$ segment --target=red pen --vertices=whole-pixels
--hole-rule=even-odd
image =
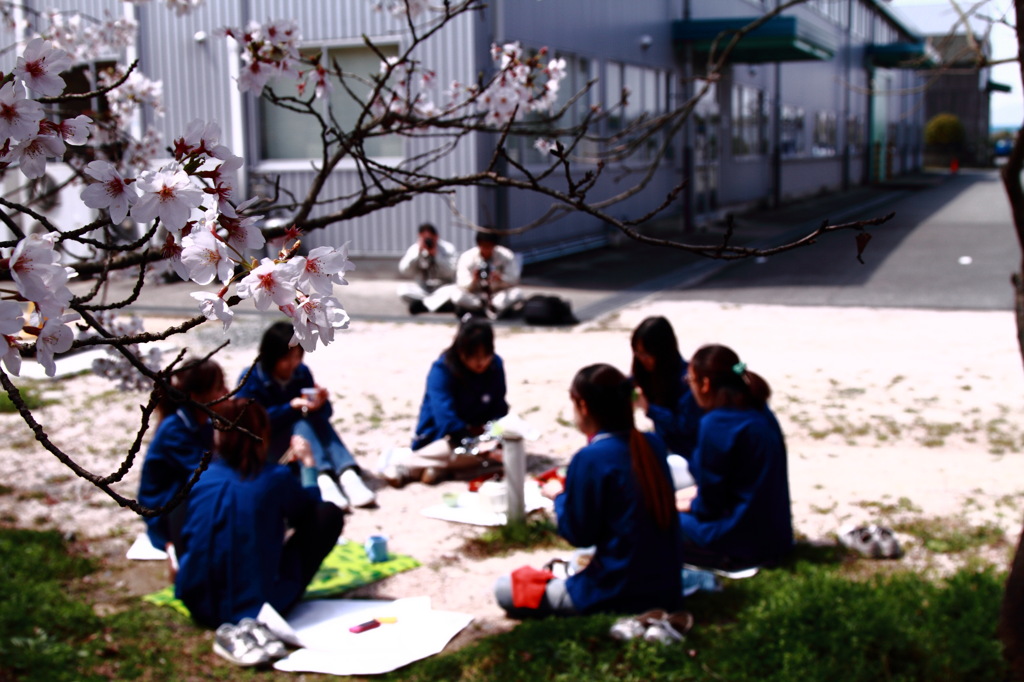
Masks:
[[[369,630],[373,629],[380,626],[380,622],[375,619],[350,627],[349,631],[353,633],[360,633]]]

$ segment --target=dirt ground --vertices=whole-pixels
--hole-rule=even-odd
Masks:
[[[502,325],[497,332],[497,351],[505,360],[511,408],[543,434],[526,446],[533,472],[568,461],[584,440],[572,427],[567,388],[576,369],[594,362],[609,362],[628,371],[630,331],[647,315],[666,315],[674,325],[685,356],[708,341],[728,344],[773,386],[772,402],[787,436],[795,529],[811,541],[831,542],[843,524],[918,518],[953,525],[1002,527],[1010,542],[974,553],[983,560],[1003,564],[1020,529],[1024,490],[1024,436],[1021,431],[1024,382],[1011,313],[723,305],[704,302],[647,301],[583,326],[555,330]],[[317,381],[331,390],[337,429],[363,466],[372,470],[382,450],[409,443],[429,364],[451,341],[453,326],[412,321],[403,323],[353,323],[334,345],[306,356]],[[429,595],[435,608],[470,613],[476,618],[463,640],[512,627],[490,595],[494,578],[524,564],[539,565],[552,556],[551,549],[483,560],[466,557],[459,547],[482,529],[426,518],[419,511],[441,501],[443,492],[465,490],[465,483],[447,482],[432,488],[418,483],[399,490],[380,487],[377,508],[352,512],[343,535],[360,542],[373,533],[388,535],[390,550],[415,556],[423,566],[354,592],[354,596],[384,598]],[[0,521],[30,528],[59,528],[87,544],[105,563],[109,595],[145,595],[166,583],[165,567],[158,562],[128,562],[123,556],[143,523],[39,446],[18,415],[0,415],[4,439],[0,461]],[[34,412],[50,438],[90,472],[106,474],[118,469],[136,433],[141,395],[119,391],[110,383],[89,374],[36,384],[53,403]],[[251,361],[265,319],[239,320],[233,344],[219,356],[230,382]],[[909,562],[923,570],[942,572],[966,560],[964,555],[930,554],[915,535],[899,534]],[[191,352],[207,351],[220,341],[219,327],[208,327],[186,339]],[[137,489],[141,456],[114,489],[131,497]]]

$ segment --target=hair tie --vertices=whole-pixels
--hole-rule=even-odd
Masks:
[[[732,366],[732,371],[736,374],[742,376],[746,370],[746,363],[742,362],[738,362]]]

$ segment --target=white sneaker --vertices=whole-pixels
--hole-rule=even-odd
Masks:
[[[349,510],[351,506],[349,501],[342,492],[337,482],[328,473],[320,473],[317,478],[317,482],[323,501],[332,503],[339,507],[343,512]]]
[[[344,493],[355,507],[365,507],[373,505],[376,502],[375,493],[366,486],[359,474],[354,468],[347,468],[341,474],[339,480],[339,484]]]

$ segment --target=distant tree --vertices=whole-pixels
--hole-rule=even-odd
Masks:
[[[966,138],[965,128],[959,117],[950,113],[940,113],[930,119],[926,124],[924,131],[924,140],[926,145],[952,151],[960,148]]]

